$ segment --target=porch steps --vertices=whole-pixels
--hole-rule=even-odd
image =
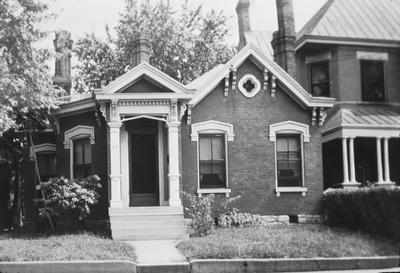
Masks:
[[[145,206],[147,207],[135,207],[113,208],[109,208],[112,237],[119,240],[182,240],[187,238],[186,227],[186,221],[185,221],[182,207],[157,206],[153,207]]]

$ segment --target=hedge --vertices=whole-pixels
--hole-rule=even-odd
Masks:
[[[373,187],[354,189],[329,189],[324,192],[323,202],[325,218],[329,225],[350,228],[354,230],[359,230],[377,235],[381,235],[398,240],[400,239],[400,187],[378,187]]]

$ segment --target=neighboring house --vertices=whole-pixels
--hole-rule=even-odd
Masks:
[[[399,166],[400,77],[399,36],[385,43],[377,38],[368,41],[372,47],[361,38],[341,37],[333,39],[326,26],[320,27],[331,6],[338,21],[346,21],[338,15],[348,17],[346,3],[359,4],[357,0],[345,0],[330,1],[303,29],[296,41],[291,0],[279,0],[278,5],[279,31],[273,35],[272,47],[268,44],[272,36],[269,32],[251,32],[249,22],[248,1],[240,1],[237,8],[240,32],[240,50],[228,63],[218,66],[187,85],[183,85],[149,64],[150,50],[148,41],[141,39],[134,45],[137,49],[136,66],[119,78],[92,95],[67,97],[54,116],[57,125],[56,138],[35,138],[35,147],[43,180],[53,175],[77,178],[96,173],[102,178],[102,198],[87,221],[88,227],[110,228],[113,238],[132,239],[181,238],[185,236],[184,208],[188,204],[181,192],[200,195],[211,193],[221,196],[242,196],[235,205],[242,211],[273,215],[313,215],[321,213],[319,204],[324,188],[341,182],[345,186],[366,180],[387,184],[391,181],[400,182],[399,172],[394,166]],[[63,48],[57,60],[56,78],[68,91],[70,82],[68,49]],[[378,137],[377,150],[384,158],[373,165],[371,158],[376,158],[364,137]],[[348,168],[347,156],[342,170],[341,144],[346,155],[349,148],[350,163]],[[379,81],[384,76],[384,85],[376,83],[378,90],[371,90],[372,81]],[[380,100],[379,106],[373,103],[361,103],[363,98]],[[378,170],[378,180],[368,174],[375,166]],[[395,1],[383,1],[394,9],[400,10]],[[27,177],[34,177],[33,168],[27,167]],[[26,192],[34,195],[34,180]],[[32,210],[34,203],[26,198],[27,206]],[[71,39],[66,35],[58,35],[56,39]],[[390,25],[381,24],[382,31]],[[319,28],[329,33],[316,32]],[[348,178],[339,177],[344,172]]]

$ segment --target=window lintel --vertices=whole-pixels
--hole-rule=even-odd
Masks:
[[[284,122],[283,122],[272,124],[269,127],[270,132],[269,137],[270,141],[276,141],[276,134],[301,134],[304,142],[310,142],[309,126],[306,124],[301,123],[293,121],[286,121]]]
[[[231,124],[213,120],[208,120],[210,121],[206,121],[192,124],[191,127],[192,131],[191,136],[191,141],[198,141],[199,137],[198,138],[199,134],[214,134],[223,133],[227,135],[227,140],[229,141],[233,141],[234,139],[233,129],[233,125]]]
[[[71,141],[72,140],[83,138],[89,138],[91,144],[95,144],[95,138],[94,127],[90,126],[82,125],[78,125],[69,130],[67,130],[64,134],[64,148],[66,149],[70,149]]]

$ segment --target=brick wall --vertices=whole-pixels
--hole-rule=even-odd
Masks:
[[[241,195],[241,199],[237,202],[237,207],[242,211],[264,214],[317,214],[319,201],[322,195],[323,186],[322,177],[322,155],[319,128],[311,126],[310,121],[310,111],[304,110],[282,90],[278,88],[275,98],[271,98],[270,92],[261,90],[254,98],[246,98],[238,90],[234,91],[230,90],[228,97],[224,97],[223,92],[224,87],[222,82],[217,88],[192,109],[192,123],[214,120],[233,124],[235,137],[234,141],[228,142],[228,179],[229,187],[232,191],[232,196]],[[274,155],[275,143],[269,141],[269,124],[281,122],[289,120],[310,124],[311,141],[304,144],[305,168],[305,183],[308,191],[305,197],[298,193],[282,193],[278,198],[275,193],[275,162]],[[197,142],[192,142],[190,138],[190,126],[183,121],[182,126],[182,170],[183,190],[190,193],[196,193],[198,180],[197,159]],[[253,73],[262,83],[262,71],[248,59],[238,70],[238,81],[244,74]]]

